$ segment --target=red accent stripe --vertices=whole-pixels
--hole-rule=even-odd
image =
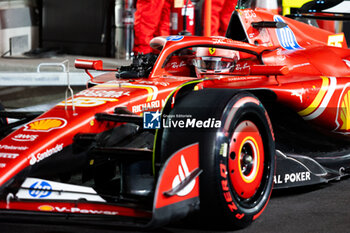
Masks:
[[[149,218],[153,215],[151,213],[146,211],[130,208],[112,205],[93,203],[74,203],[64,202],[66,203],[58,202],[33,202],[15,201],[8,204],[5,202],[0,202],[0,209],[5,209],[31,211],[45,212],[66,213],[86,214],[99,215],[108,215],[136,217],[145,218]]]

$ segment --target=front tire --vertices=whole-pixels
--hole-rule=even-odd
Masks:
[[[259,100],[249,92],[221,89],[206,89],[199,91],[193,91],[175,101],[175,107],[167,114],[172,115],[190,115],[198,120],[215,119],[221,121],[221,127],[217,128],[185,129],[164,129],[162,133],[161,155],[170,155],[178,149],[193,143],[199,143],[200,167],[203,171],[200,177],[200,210],[202,217],[206,217],[209,223],[231,228],[242,228],[248,225],[262,213],[268,202],[272,189],[275,166],[275,154],[273,132],[267,112]]]
[[[210,145],[208,143],[201,156],[201,166],[204,171],[201,180],[201,209],[204,210],[206,216],[212,218],[226,226],[233,226],[236,228],[242,228],[247,226],[261,214],[268,202],[272,189],[275,166],[275,154],[273,134],[271,125],[266,111],[258,99],[254,96],[245,92],[241,92],[236,94],[230,99],[222,113],[221,118],[222,126],[217,133],[218,134],[210,139],[214,142]],[[209,146],[215,144],[215,149],[213,153],[204,153],[210,150]]]

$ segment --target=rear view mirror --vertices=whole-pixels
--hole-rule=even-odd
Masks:
[[[103,70],[103,64],[102,60],[90,60],[80,59],[76,59],[75,62],[75,68],[79,69],[83,69],[88,70],[86,69],[97,70]]]
[[[90,72],[89,71],[89,70],[104,71],[119,71],[119,69],[104,69],[103,66],[103,61],[101,60],[94,60],[80,59],[76,59],[75,62],[75,68],[80,69],[84,69],[90,78],[90,80],[93,80],[94,78]]]

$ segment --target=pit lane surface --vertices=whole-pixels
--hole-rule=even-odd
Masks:
[[[268,206],[260,218],[249,227],[235,232],[241,233],[271,233],[275,232],[284,233],[309,233],[350,232],[350,178],[327,184],[304,188],[280,191],[274,191]],[[0,88],[0,100],[6,107],[15,108],[41,104],[40,107],[44,109],[52,105],[52,103],[61,101],[64,97],[64,87],[26,88],[17,87],[15,88]],[[76,233],[81,232],[92,233],[141,232],[137,230],[122,230],[115,228],[106,228],[77,225],[56,225],[41,223],[24,223],[13,221],[10,222],[0,219],[0,233]],[[200,226],[186,222],[181,222],[152,232],[184,233],[205,232],[233,232]]]

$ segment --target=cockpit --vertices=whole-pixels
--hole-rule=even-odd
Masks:
[[[184,48],[177,50],[169,55],[162,66],[164,69],[167,75],[171,76],[194,77],[201,78],[205,75],[215,75],[224,74],[237,75],[242,74],[243,69],[247,69],[254,64],[261,64],[256,55],[230,48],[203,46],[191,46],[193,47]]]

